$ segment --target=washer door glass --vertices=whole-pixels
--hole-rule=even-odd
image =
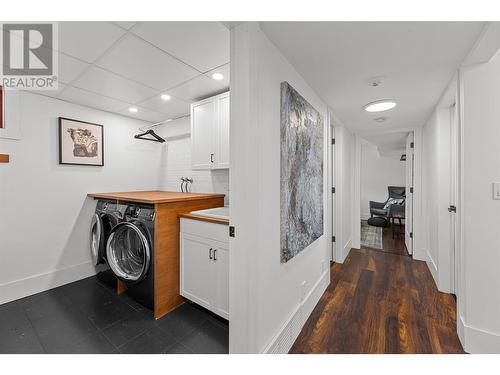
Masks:
[[[151,247],[145,230],[139,223],[133,222],[122,222],[113,228],[108,239],[106,248],[108,264],[118,278],[127,282],[139,282],[146,276],[150,266],[151,258]]]
[[[96,212],[92,219],[90,233],[90,246],[92,261],[95,266],[101,263],[102,234],[102,221],[100,216]]]

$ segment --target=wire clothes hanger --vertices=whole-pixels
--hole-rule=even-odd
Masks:
[[[140,128],[138,129],[142,132],[141,133],[134,136],[134,138],[138,139],[151,141],[155,142],[162,143],[166,142],[166,140],[154,132],[153,128],[167,123],[176,120],[187,117],[189,117],[189,115],[183,115],[153,124],[148,127],[144,129]]]

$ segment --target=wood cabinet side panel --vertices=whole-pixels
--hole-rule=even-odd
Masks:
[[[220,197],[216,197],[203,200],[178,202],[161,204],[155,204],[156,213],[155,224],[155,252],[154,257],[155,271],[155,309],[154,314],[156,319],[160,318],[184,302],[180,294],[180,214],[197,210],[220,207],[224,206],[224,198]]]

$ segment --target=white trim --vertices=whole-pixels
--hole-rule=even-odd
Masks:
[[[436,285],[437,286],[439,286],[438,273],[438,269],[437,265],[432,257],[430,252],[429,249],[423,249],[426,255],[426,259],[425,260],[433,278]]]
[[[91,261],[63,268],[53,271],[28,277],[23,279],[12,281],[8,283],[0,285],[0,304],[2,304],[51,289],[63,285],[89,277],[96,274],[96,270]]]
[[[299,303],[278,331],[277,335],[274,335],[270,342],[263,351],[263,353],[270,354],[287,354],[300,333],[302,328],[320,299],[329,284],[329,275],[330,269],[325,270],[311,290],[301,303]]]
[[[500,334],[480,329],[480,328],[469,325],[465,322],[463,317],[459,314],[457,321],[457,331],[458,333],[465,351],[472,354],[496,354],[500,353]]]
[[[356,134],[354,139],[353,182],[353,200],[352,207],[353,211],[352,220],[351,227],[352,225],[352,247],[358,249],[361,247],[361,211],[360,213],[361,207],[361,148],[362,140],[359,135]],[[364,219],[366,216],[366,220],[370,217],[369,213],[365,214],[367,215],[363,214]]]
[[[413,259],[425,261],[426,260],[425,243],[425,237],[422,213],[423,204],[422,199],[423,180],[422,167],[423,138],[422,133],[422,128],[414,128],[414,147],[413,151],[414,155],[414,182],[413,205]]]
[[[349,239],[345,244],[343,247],[341,257],[342,257],[341,260],[342,264],[344,262],[352,247],[352,238],[349,238]]]

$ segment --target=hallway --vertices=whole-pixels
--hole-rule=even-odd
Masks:
[[[351,250],[344,264],[333,264],[331,268],[331,282],[291,349],[289,353],[328,353],[332,354],[365,353],[391,353],[395,354],[428,353],[464,353],[456,332],[456,303],[452,295],[439,292],[425,262],[414,260],[408,256],[394,254],[390,252],[364,248]],[[384,246],[391,237],[390,229],[385,229],[384,234]],[[392,243],[399,249],[402,241]]]

